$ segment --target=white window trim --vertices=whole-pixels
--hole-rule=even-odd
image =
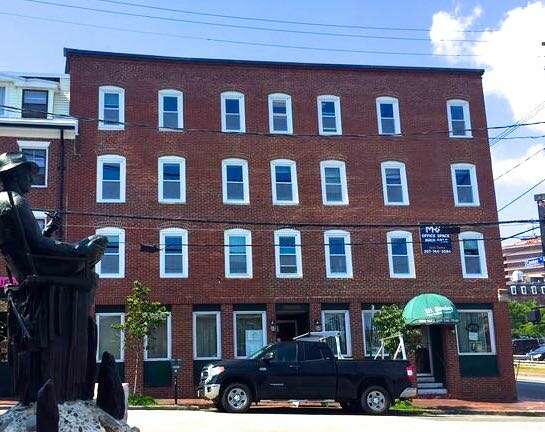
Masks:
[[[120,324],[125,324],[125,313],[121,312],[99,312],[95,314],[97,329],[97,338],[96,359],[99,364],[101,362],[101,358],[99,353],[100,323],[100,317],[105,316],[121,316]],[[125,332],[122,330],[118,330],[120,333],[120,359],[114,359],[118,363],[122,363],[125,359],[124,355],[125,353]]]
[[[485,355],[496,355],[496,351],[495,330],[493,316],[493,311],[489,309],[460,309],[457,311],[461,314],[462,313],[471,313],[469,312],[478,313],[482,313],[486,312],[488,316],[489,328],[490,332],[491,352],[469,353],[464,353],[460,352],[459,340],[458,335],[457,326],[455,326],[456,333],[457,347],[458,355],[462,356],[472,356],[476,355],[480,356]]]
[[[193,319],[193,327],[192,331],[193,345],[193,360],[214,360],[221,359],[222,355],[221,350],[221,343],[222,339],[221,330],[221,311],[194,311],[192,319]],[[200,315],[215,315],[216,329],[217,340],[216,343],[216,351],[217,355],[212,357],[203,357],[197,355],[196,325],[197,317]]]
[[[282,93],[274,93],[268,95],[269,121],[269,130],[271,134],[293,134],[292,102],[290,95]],[[286,105],[287,127],[287,131],[278,131],[274,130],[273,113],[273,102],[278,100],[284,101]]]
[[[336,279],[345,279],[352,278],[353,276],[352,256],[351,249],[350,233],[346,231],[340,230],[329,230],[324,232],[324,245],[325,249],[326,269],[326,277]],[[330,263],[330,258],[329,241],[330,237],[343,237],[345,244],[346,268],[346,273],[332,273]]]
[[[453,191],[454,203],[456,207],[476,207],[480,206],[479,191],[475,165],[466,163],[458,163],[456,164],[451,164],[451,178]],[[470,173],[470,177],[474,202],[472,203],[459,203],[458,192],[455,173],[457,169],[468,169]]]
[[[320,135],[342,135],[342,125],[341,114],[340,97],[333,95],[321,95],[317,97],[318,126]],[[335,116],[336,130],[335,132],[325,131],[323,130],[322,113],[322,109],[321,102],[326,102],[328,101],[334,103],[335,109]]]
[[[320,161],[321,183],[322,195],[322,199],[323,205],[334,206],[340,206],[349,204],[348,192],[347,187],[346,166],[345,162],[341,161],[333,160]],[[342,201],[336,202],[331,202],[327,200],[326,186],[325,167],[335,167],[340,169],[341,188],[343,197]]]
[[[476,279],[484,279],[488,278],[487,266],[486,257],[486,253],[484,245],[484,240],[483,234],[476,232],[466,231],[459,234],[460,257],[461,261],[463,278]],[[479,255],[482,274],[470,274],[466,272],[465,263],[465,259],[464,251],[463,240],[477,240],[477,244],[479,249]]]
[[[49,163],[49,150],[50,142],[42,141],[34,141],[18,140],[17,142],[20,152],[24,149],[34,149],[45,150],[46,159],[45,162],[45,185],[31,185],[32,188],[48,188],[48,173],[49,171],[48,167]]]
[[[183,121],[183,92],[173,89],[163,89],[158,92],[158,126],[160,131],[176,131],[184,128]],[[163,96],[169,96],[176,97],[178,101],[178,127],[174,129],[168,128],[164,126],[163,121],[163,103],[164,105]]]
[[[373,353],[372,352],[368,353],[367,350],[367,344],[365,334],[366,329],[365,320],[365,313],[368,312],[373,314],[373,317],[378,313],[381,311],[378,309],[362,309],[361,314],[362,323],[363,339],[364,357],[369,357],[373,355]]]
[[[248,163],[245,159],[232,158],[222,160],[222,178],[223,200],[223,204],[247,205],[250,203],[249,188],[249,174]],[[243,182],[243,194],[244,196],[242,200],[238,200],[228,199],[227,192],[227,165],[238,165],[242,166]]]
[[[299,205],[299,200],[297,174],[296,162],[291,160],[283,159],[278,159],[270,161],[271,173],[272,195],[273,205]],[[291,176],[292,194],[293,200],[278,200],[276,190],[276,177],[275,170],[277,166],[289,166],[291,171]]]
[[[516,296],[517,294],[517,286],[515,285],[511,285],[510,288],[511,295]]]
[[[175,278],[188,278],[189,271],[188,266],[188,232],[186,229],[176,228],[168,228],[160,230],[160,278],[164,278],[168,279]],[[165,273],[166,252],[165,239],[166,236],[178,236],[182,238],[182,259],[183,273]]]
[[[350,322],[349,310],[342,309],[344,310],[322,310],[321,313],[322,323],[322,327],[325,332],[325,321],[326,323],[325,317],[326,313],[344,313],[345,324],[346,332],[346,341],[347,353],[342,355],[348,357],[352,357],[351,329]]]
[[[447,114],[449,130],[449,137],[452,138],[462,139],[469,138],[473,138],[472,133],[471,120],[469,106],[469,102],[464,100],[458,99],[452,99],[447,101]],[[465,135],[453,135],[453,131],[451,113],[450,106],[462,106],[464,114],[465,130],[466,128]]]
[[[262,346],[267,346],[267,330],[266,311],[233,311],[233,331],[234,353],[236,359],[240,359],[247,358],[247,356],[238,356],[237,349],[237,321],[236,319],[237,315],[251,315],[255,314],[257,315],[261,315],[262,323],[262,328],[263,342]]]
[[[0,83],[0,88],[4,88],[4,96],[3,100],[0,100],[0,104],[3,105],[8,105],[9,97],[8,90],[10,86],[9,83]],[[0,118],[8,118],[10,117],[10,113],[7,108],[1,107],[0,108]]]
[[[399,101],[397,98],[385,96],[376,98],[376,108],[378,127],[379,134],[388,136],[397,135],[401,135],[401,126],[399,108]],[[380,106],[381,103],[393,103],[394,127],[394,134],[383,133],[382,128]]]
[[[527,295],[527,287],[524,285],[523,284],[520,288],[521,294],[523,295]]]
[[[537,286],[534,285],[530,286],[530,287],[532,295],[537,295],[538,293]]]
[[[303,278],[302,260],[302,256],[301,235],[300,231],[291,229],[281,229],[274,232],[275,257],[276,277],[279,278]],[[295,237],[295,247],[297,271],[296,273],[284,274],[286,273],[281,273],[280,258],[280,244],[279,246],[281,236],[291,236]]]
[[[115,86],[99,86],[99,115],[98,130],[124,130],[125,128],[124,121],[125,123],[125,91],[123,88]],[[119,117],[118,124],[105,124],[103,120],[104,118],[104,93],[115,93],[119,94]]]
[[[222,132],[229,133],[246,133],[245,116],[245,97],[243,93],[231,91],[221,93],[221,128]],[[239,99],[240,121],[240,130],[228,130],[226,126],[226,112],[225,101],[228,99]]]
[[[118,155],[102,155],[97,157],[97,203],[125,203],[126,199],[126,158]],[[106,199],[102,198],[103,166],[106,163],[118,163],[120,166],[120,199]]]
[[[381,163],[381,168],[383,191],[384,204],[387,206],[408,206],[410,203],[409,198],[408,185],[406,171],[406,167],[404,163],[396,161],[386,161]],[[401,183],[402,189],[402,202],[389,202],[388,199],[387,189],[386,174],[386,168],[396,168],[400,170]]]
[[[390,278],[403,279],[412,279],[416,278],[415,265],[414,255],[413,240],[412,233],[408,231],[395,230],[387,232],[387,247],[389,267],[389,272]],[[391,245],[392,238],[405,238],[406,242],[408,258],[409,270],[409,274],[398,274],[394,273],[393,268],[393,264],[392,243]]]
[[[224,235],[224,257],[225,273],[225,277],[229,279],[249,279],[253,278],[252,251],[252,240],[251,231],[244,229],[240,229],[237,228],[225,230]],[[244,274],[231,274],[229,267],[229,238],[231,235],[236,236],[245,236],[246,250],[247,268],[247,272]]]
[[[107,227],[103,228],[96,229],[96,234],[101,235],[115,235],[119,236],[119,272],[116,274],[109,274],[101,275],[101,261],[98,262],[95,267],[97,273],[101,279],[119,279],[125,277],[125,230],[120,228],[112,227]]]
[[[158,202],[166,204],[182,204],[186,202],[186,163],[185,158],[181,157],[173,156],[163,156],[158,158]],[[180,168],[180,199],[167,199],[163,198],[163,191],[164,183],[163,165],[168,163],[173,164],[178,164]]]
[[[167,327],[167,357],[159,358],[148,358],[148,338],[149,337],[145,336],[144,341],[144,361],[161,361],[170,360],[172,357],[172,336],[171,313],[169,311],[166,319]]]

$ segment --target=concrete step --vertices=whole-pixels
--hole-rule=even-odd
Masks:
[[[418,389],[417,393],[420,397],[420,395],[424,396],[441,395],[446,395],[448,391],[444,388],[433,388],[431,389]]]
[[[419,382],[417,385],[418,389],[427,389],[438,388],[442,388],[444,387],[443,383],[439,382]]]
[[[432,376],[418,376],[417,378],[417,382],[420,383],[426,383],[435,382],[435,378]]]

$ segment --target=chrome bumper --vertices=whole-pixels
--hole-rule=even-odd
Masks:
[[[399,397],[401,399],[408,399],[415,398],[417,395],[417,389],[414,387],[409,387],[404,390],[403,391]]]
[[[218,398],[219,397],[220,389],[220,384],[212,384],[208,385],[204,385],[198,389],[198,397],[201,398],[205,398],[210,400],[214,400]]]

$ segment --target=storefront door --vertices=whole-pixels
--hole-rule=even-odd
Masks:
[[[420,337],[415,354],[416,360],[416,366],[417,374],[422,375],[433,375],[432,346],[430,335],[430,330],[429,326],[423,326],[419,328],[420,332]]]
[[[291,341],[294,337],[298,335],[297,320],[282,320],[277,322],[278,327],[278,331],[277,336],[278,341]]]

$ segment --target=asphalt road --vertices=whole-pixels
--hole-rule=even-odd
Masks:
[[[517,387],[519,400],[524,401],[545,401],[545,379],[528,378],[524,377],[517,380]]]

